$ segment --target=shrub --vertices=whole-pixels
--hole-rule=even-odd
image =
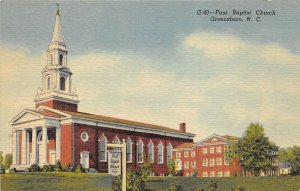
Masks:
[[[63,166],[62,171],[67,172],[72,172],[73,170],[73,166],[72,168],[69,162],[67,165]]]
[[[1,164],[0,167],[0,174],[5,174],[5,168],[4,164]]]
[[[213,191],[217,190],[218,186],[217,181],[211,180],[211,181],[207,183],[207,188],[212,191]]]
[[[175,163],[174,159],[172,159],[168,161],[168,169],[169,175],[174,176],[175,174]]]
[[[54,166],[52,165],[44,165],[42,169],[43,172],[50,172],[54,171]]]
[[[5,165],[5,169],[9,169],[11,167],[12,163],[12,154],[8,153],[10,154],[6,154],[5,157],[4,163]]]
[[[30,168],[29,169],[30,172],[40,172],[41,169],[40,168],[37,164],[32,164]]]
[[[143,191],[145,187],[145,180],[144,180],[141,172],[139,171],[135,171],[131,169],[130,168],[127,172],[127,190],[130,191]]]
[[[74,172],[79,173],[84,172],[81,164],[79,166],[78,164],[75,168]]]
[[[232,188],[231,186],[231,191],[244,191],[244,189],[240,186],[233,186]]]
[[[60,160],[57,160],[55,165],[54,168],[55,171],[62,171],[62,167],[61,162]]]
[[[112,184],[112,190],[115,191],[121,191],[121,186],[122,182],[120,174],[119,176],[115,176],[113,181]]]
[[[168,191],[182,191],[183,190],[181,185],[173,184],[172,183],[168,189]]]
[[[145,180],[153,171],[153,163],[149,162],[147,162],[143,163],[140,167],[140,172],[143,180]]]
[[[193,188],[192,187],[191,191],[204,191],[204,188],[199,187],[201,186],[197,186]]]
[[[10,168],[9,170],[9,174],[10,172],[11,174],[16,172],[16,168]]]

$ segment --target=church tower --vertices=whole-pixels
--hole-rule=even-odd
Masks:
[[[39,88],[35,98],[36,108],[42,105],[55,109],[58,109],[70,111],[77,111],[78,107],[77,106],[79,102],[77,93],[76,93],[75,89],[72,89],[72,78],[71,80],[72,72],[68,67],[67,58],[67,51],[62,31],[61,22],[60,18],[59,5],[57,5],[57,10],[55,18],[54,28],[52,36],[52,40],[48,46],[47,55],[47,65],[43,68],[42,73],[42,88]]]

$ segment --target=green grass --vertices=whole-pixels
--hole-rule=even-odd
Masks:
[[[38,173],[14,174],[7,174],[1,175],[1,190],[6,191],[17,191],[21,190],[34,191],[78,191],[85,190],[90,191],[94,190],[105,191],[110,191],[113,178],[106,174],[95,174],[55,172],[53,173],[44,173],[40,172]],[[242,177],[220,178],[208,178],[186,177],[149,177],[146,182],[146,191],[166,191],[171,184],[174,183],[181,185],[183,189],[189,191],[194,187],[199,185],[204,188],[207,182],[213,180],[217,181],[220,191],[230,191],[232,186],[242,186],[247,191],[300,191],[300,176],[295,177]]]

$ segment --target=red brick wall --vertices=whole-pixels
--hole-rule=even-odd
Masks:
[[[197,173],[198,164],[197,163],[198,157],[197,159],[196,155],[197,157],[196,152],[194,157],[193,158],[191,154],[193,150],[194,151],[196,150],[194,149],[185,149],[181,150],[175,150],[173,153],[173,154],[174,159],[180,159],[182,163],[181,162],[182,168],[183,176],[191,176],[194,174],[192,173]],[[189,163],[189,167],[187,168],[184,167],[184,163],[187,162]],[[192,167],[192,162],[195,161],[196,165],[193,169]],[[180,157],[177,158],[176,156],[177,152],[180,152]],[[189,153],[188,154],[188,157],[185,157],[185,152]]]
[[[72,154],[73,150],[72,141],[73,141],[72,136],[73,135],[72,128],[72,124],[63,124],[65,125],[61,125],[61,161],[62,165],[65,165],[69,163],[72,165],[73,161],[72,160]]]
[[[50,108],[63,110],[70,111],[78,111],[78,105],[76,104],[69,103],[56,100],[46,100],[48,101],[41,102],[36,104],[36,108],[37,108],[42,105]]]
[[[111,129],[100,127],[91,126],[79,124],[75,124],[74,136],[75,142],[75,165],[80,164],[80,151],[86,150],[90,152],[90,162],[89,160],[90,167],[97,168],[101,172],[108,172],[107,162],[99,162],[98,147],[98,141],[103,133],[110,144],[116,136],[122,141],[122,138],[126,140],[129,136],[133,142],[132,147],[132,163],[127,163],[127,168],[138,168],[139,164],[137,164],[136,155],[136,142],[140,139],[142,139],[144,146],[144,150],[145,158],[144,162],[147,162],[148,156],[148,144],[151,139],[154,145],[154,168],[156,175],[165,174],[166,176],[168,172],[167,167],[167,149],[166,147],[170,141],[173,147],[174,148],[184,142],[192,142],[192,140],[175,138],[156,135],[150,134],[119,130]],[[164,164],[158,164],[158,151],[157,146],[161,140],[164,146]],[[83,142],[80,137],[82,132],[88,132],[89,138],[88,142]]]

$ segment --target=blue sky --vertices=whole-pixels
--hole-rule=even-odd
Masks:
[[[299,144],[300,124],[300,14],[300,2],[296,0],[278,1],[210,1],[186,2],[138,2],[62,1],[60,7],[64,37],[69,52],[68,59],[69,66],[74,73],[73,84],[77,89],[81,101],[78,109],[82,111],[164,125],[177,129],[180,122],[187,122],[187,130],[196,134],[195,142],[214,133],[241,136],[250,122],[259,122],[263,124],[270,139],[283,147]],[[46,63],[46,50],[51,38],[56,8],[55,1],[4,1],[0,3],[1,34],[0,57],[1,76],[0,81],[1,90],[0,131],[4,138],[0,141],[0,149],[10,151],[10,129],[8,122],[24,108],[34,108],[33,100],[38,86],[41,86],[41,71]],[[208,17],[196,15],[197,9],[222,10],[251,10],[254,19],[256,10],[275,10],[276,16],[263,16],[261,22],[211,22]]]

